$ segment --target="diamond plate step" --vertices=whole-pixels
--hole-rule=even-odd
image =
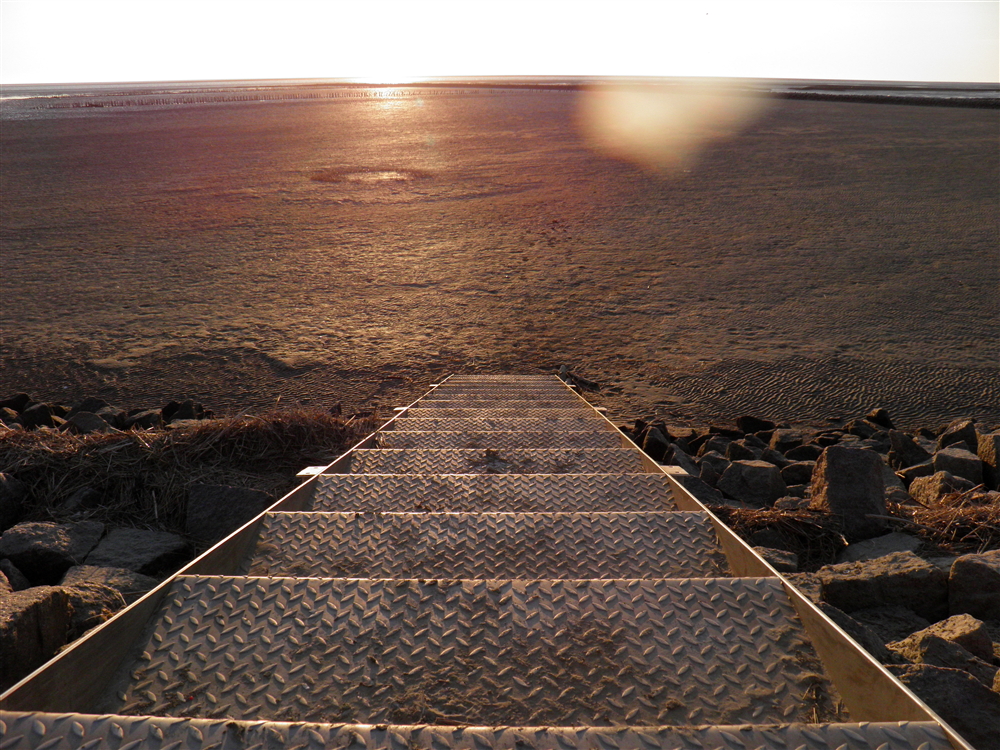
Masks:
[[[593,409],[576,399],[506,399],[501,402],[497,399],[474,396],[467,398],[459,398],[432,400],[421,399],[411,409],[419,409],[423,411],[461,409],[490,410],[498,408],[498,404],[502,404],[502,409],[522,411],[527,409],[536,410],[559,410],[574,411],[583,414],[593,414]]]
[[[620,750],[760,750],[764,748],[792,748],[802,750],[951,750],[938,725],[926,722],[843,724],[779,727],[728,726],[724,727],[625,727],[603,728],[581,727],[446,727],[427,725],[383,725],[319,724],[186,719],[6,712],[0,722],[4,750],[27,750],[50,742],[53,749],[134,747],[245,750],[252,748],[349,748],[353,750],[407,750],[427,747],[436,750]]]
[[[621,436],[609,431],[565,432],[474,431],[426,431],[389,430],[379,433],[378,446],[384,448],[425,448],[432,449],[455,448],[486,448],[499,449],[522,448],[603,448],[612,449],[621,448],[622,443]]]
[[[665,475],[649,474],[520,475],[485,474],[475,475],[320,475],[317,479],[311,510],[318,511],[412,512],[581,512],[602,511],[633,512],[675,510],[670,487]]]
[[[564,579],[677,578],[724,576],[730,574],[707,515],[699,512],[642,513],[271,513],[266,516],[256,548],[241,570],[248,575],[368,578]]]
[[[837,720],[837,698],[824,676],[779,579],[730,578],[609,581],[478,581],[207,577],[178,577],[164,598],[161,610],[139,642],[141,655],[122,670],[121,683],[104,697],[99,712],[184,717],[335,722],[561,726],[763,724]]]
[[[471,387],[452,387],[442,386],[426,394],[421,401],[448,400],[458,398],[492,398],[500,400],[511,398],[520,400],[531,399],[570,401],[579,403],[580,399],[574,392],[562,387],[556,386],[550,388],[536,387],[525,388]]]
[[[615,449],[415,449],[369,449],[355,450],[351,455],[351,473],[393,474],[398,473],[441,474],[543,474],[643,472],[641,456],[635,450]]]
[[[599,414],[588,408],[535,408],[528,406],[521,408],[496,407],[497,402],[490,402],[485,408],[451,408],[422,406],[423,402],[418,402],[418,406],[414,406],[401,413],[400,418],[476,418],[480,419],[501,418],[535,418],[584,419],[592,421],[603,421]]]
[[[577,417],[563,418],[556,417],[534,418],[510,417],[469,418],[431,417],[416,418],[409,416],[397,420],[394,424],[395,429],[410,431],[452,431],[463,432],[504,431],[543,432],[549,431],[570,432],[588,432],[603,431],[618,435],[619,431],[605,421],[587,417],[581,418]]]

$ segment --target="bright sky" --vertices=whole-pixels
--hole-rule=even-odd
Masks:
[[[435,76],[698,76],[984,82],[1000,82],[1000,1],[989,0],[365,0],[0,0],[0,83],[18,83],[297,78],[357,78],[393,81]]]

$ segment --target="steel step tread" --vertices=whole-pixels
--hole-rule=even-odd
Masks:
[[[379,433],[378,446],[382,448],[426,448],[431,449],[454,448],[489,448],[498,449],[521,448],[620,448],[622,444],[621,435],[608,431],[557,432],[486,431],[433,431],[387,430]]]
[[[620,727],[461,727],[420,724],[320,724],[280,722],[261,722],[63,713],[5,712],[0,721],[4,749],[23,750],[51,742],[54,750],[77,748],[162,747],[237,750],[256,748],[350,748],[354,750],[408,750],[412,748],[432,748],[436,750],[606,750],[692,750],[759,750],[763,748],[798,748],[808,750],[952,750],[939,726],[933,722],[855,723],[817,725],[680,727],[648,726]]]
[[[618,430],[605,421],[586,417],[573,417],[567,418],[551,417],[415,417],[402,417],[393,423],[393,429],[412,431],[484,431],[488,430],[515,431],[606,432],[619,435]]]
[[[530,399],[540,398],[544,400],[548,399],[569,400],[579,403],[580,399],[575,391],[556,385],[549,387],[536,386],[518,387],[486,386],[482,387],[472,386],[441,386],[427,393],[421,400],[431,400],[476,397]]]
[[[358,449],[352,452],[350,470],[353,474],[372,473],[382,474],[391,473],[446,474],[479,473],[502,474],[563,474],[643,472],[642,458],[637,451],[626,449],[456,449],[389,448],[385,449]]]
[[[834,707],[839,704],[778,578],[530,581],[402,580],[181,576],[174,580],[145,633],[138,639],[137,660],[127,664],[97,707],[101,712],[207,718],[336,722],[586,726],[641,725],[770,724],[845,719]]]
[[[422,475],[376,474],[359,475],[343,474],[321,475],[317,477],[311,509],[315,511],[414,512],[578,512],[601,511],[630,512],[676,510],[667,476],[652,473],[614,474],[509,475],[497,474]]]
[[[548,398],[542,399],[507,399],[500,401],[495,398],[471,397],[433,400],[421,399],[411,407],[427,410],[467,409],[486,410],[498,408],[498,402],[505,409],[559,410],[576,411],[583,413],[593,413],[593,408],[575,398],[557,399]]]
[[[541,418],[552,417],[564,419],[584,419],[594,421],[602,421],[601,415],[589,407],[571,408],[535,408],[529,405],[521,408],[499,407],[495,401],[482,408],[467,408],[457,407],[453,408],[424,406],[422,402],[417,402],[417,404],[400,413],[400,419],[439,417],[488,419],[493,418]]]
[[[710,518],[701,512],[588,513],[267,513],[255,547],[240,571],[246,575],[372,578],[552,579],[700,578],[731,575],[718,544]]]

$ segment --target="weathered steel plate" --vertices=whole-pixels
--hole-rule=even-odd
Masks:
[[[509,398],[501,401],[488,396],[478,396],[474,396],[432,400],[420,400],[411,408],[425,410],[469,409],[488,410],[497,408],[522,410],[526,409],[539,410],[566,410],[580,412],[586,414],[592,414],[594,410],[578,399],[572,397],[561,399],[515,399]]]
[[[535,408],[530,401],[522,408],[512,408],[505,406],[497,406],[497,402],[491,402],[482,408],[452,408],[423,406],[424,402],[418,402],[418,405],[409,408],[400,415],[400,419],[433,417],[442,418],[476,418],[480,419],[499,418],[533,418],[586,419],[594,421],[602,421],[601,415],[588,407],[575,408]]]
[[[527,475],[351,475],[339,474],[318,476],[311,510],[318,511],[341,511],[525,512],[652,511],[675,510],[668,480],[663,474],[641,474]]]
[[[160,614],[140,641],[141,656],[125,668],[121,684],[107,694],[101,712],[185,717],[337,722],[563,726],[759,724],[836,720],[836,699],[778,579],[731,578],[610,581],[483,581],[204,577],[179,577],[165,597]]]
[[[378,446],[384,448],[427,448],[431,449],[454,448],[489,448],[498,449],[521,448],[620,448],[622,444],[621,436],[609,431],[567,432],[473,431],[428,431],[389,430],[379,433]]]
[[[248,575],[371,578],[582,579],[681,578],[730,575],[707,514],[696,512],[646,513],[271,513],[265,518],[256,548],[241,570]]]
[[[457,418],[441,417],[405,417],[398,420],[394,425],[396,429],[410,431],[514,431],[537,432],[543,431],[574,432],[590,432],[601,431],[619,434],[617,430],[613,428],[606,422],[588,417],[584,418],[570,418],[548,417],[541,418],[521,417]]]
[[[351,474],[374,473],[380,474],[405,473],[434,474],[567,474],[631,472],[638,473],[644,471],[640,455],[635,450],[619,449],[415,449],[358,449],[351,454]]]
[[[766,749],[829,750],[950,750],[951,746],[935,723],[797,725],[786,727],[729,726],[719,727],[454,727],[427,725],[386,725],[318,724],[139,717],[7,712],[0,721],[0,747],[11,750],[46,747],[55,750],[72,750],[134,747],[239,750],[260,748],[343,748],[351,750],[411,750],[418,747],[439,750],[647,750],[757,750]]]

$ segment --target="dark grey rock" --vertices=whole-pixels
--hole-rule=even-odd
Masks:
[[[733,439],[723,436],[713,434],[698,448],[698,455],[700,456],[711,451],[724,455],[726,455],[729,445]]]
[[[811,482],[811,508],[828,512],[839,517],[847,540],[853,542],[880,535],[887,526],[883,519],[869,516],[886,516],[885,493],[881,457],[872,451],[835,445],[826,448],[816,463]]]
[[[649,427],[646,432],[642,445],[643,450],[651,458],[655,461],[662,462],[668,449],[670,448],[670,443],[661,431],[655,427]]]
[[[996,490],[1000,488],[1000,440],[1000,430],[987,434],[978,436],[978,449],[977,454],[983,465],[983,480],[988,489]]]
[[[53,420],[53,413],[49,405],[44,403],[39,403],[26,408],[20,415],[20,421],[25,429],[34,429],[41,426],[52,427],[56,426]]]
[[[772,421],[752,416],[741,416],[736,419],[736,425],[738,430],[744,434],[764,431],[775,430],[776,424]]]
[[[23,513],[23,504],[28,495],[27,487],[20,481],[10,474],[6,473],[0,473],[0,532],[5,531],[17,523]]]
[[[894,429],[894,425],[887,410],[883,408],[874,408],[865,416],[865,420],[870,423],[877,425],[882,428],[889,430]]]
[[[853,640],[881,663],[893,661],[893,655],[878,635],[864,624],[837,608],[825,602],[819,602],[816,606],[850,636]]]
[[[935,473],[932,459],[928,461],[901,469],[896,472],[897,476],[908,486],[916,479],[925,476],[929,476]]]
[[[959,447],[972,452],[976,452],[978,448],[978,437],[973,419],[961,419],[951,422],[937,440],[936,449],[939,451],[952,445],[963,444]]]
[[[189,486],[185,530],[192,539],[204,542],[215,542],[226,536],[262,512],[274,502],[274,498],[262,491],[218,485],[198,485]],[[650,432],[660,433],[654,427]]]
[[[769,563],[776,571],[784,573],[793,573],[798,572],[798,556],[794,553],[781,549],[759,546],[755,546],[755,551]]]
[[[785,457],[789,460],[795,462],[812,461],[816,461],[822,453],[823,448],[816,444],[811,443],[798,446],[789,450],[785,453]]]
[[[931,622],[905,607],[894,605],[882,605],[853,611],[851,616],[876,633],[883,643],[901,640],[918,631],[929,626]]]
[[[785,491],[802,490],[803,496],[793,495],[787,495],[775,501],[773,508],[777,510],[803,510],[808,508],[809,502],[804,496],[805,485],[794,485]]]
[[[768,447],[761,454],[759,460],[765,461],[774,465],[781,469],[793,463],[792,461],[788,459],[781,453]]]
[[[76,434],[105,434],[118,433],[119,431],[101,417],[91,412],[84,411],[80,411],[68,418],[62,428],[63,430]]]
[[[933,461],[935,471],[946,471],[955,476],[964,478],[976,485],[983,483],[983,463],[976,454],[955,444],[940,450],[934,454]]]
[[[28,522],[15,525],[0,535],[0,556],[10,559],[32,582],[51,584],[57,582],[69,567],[82,561],[98,543],[104,530],[104,524],[93,521],[82,521],[71,524],[61,524],[37,522]]]
[[[128,569],[83,565],[70,568],[60,582],[61,586],[78,586],[99,584],[113,589],[121,595],[126,604],[130,604],[155,587],[158,582],[156,578],[140,574]]]
[[[818,605],[822,600],[822,586],[816,574],[808,572],[802,572],[798,573],[787,573],[784,576],[791,584],[805,596]]]
[[[807,461],[798,461],[790,464],[781,469],[781,475],[787,486],[788,485],[810,484],[816,462],[809,460]]]
[[[13,590],[18,591],[31,587],[31,583],[23,573],[9,560],[5,558],[6,559],[0,559],[0,572],[2,572]]]
[[[978,750],[1000,750],[1000,733],[996,729],[1000,724],[1000,696],[964,671],[924,665],[892,665],[885,667],[891,672],[926,703],[973,746]]]
[[[684,452],[678,444],[673,444],[672,449],[666,457],[666,462],[670,465],[674,465],[680,467],[691,476],[696,477],[701,473],[693,458]]]
[[[901,469],[931,460],[931,455],[906,434],[898,430],[889,430],[890,448],[888,455],[889,465],[896,469]]]
[[[965,613],[984,620],[1000,620],[1000,550],[993,550],[978,554],[964,555],[956,559],[951,567],[948,583],[948,598],[950,614]]]
[[[907,661],[916,664],[929,664],[940,667],[960,669],[969,673],[987,687],[992,688],[998,669],[987,662],[973,655],[960,645],[935,635],[921,631],[912,635],[903,641],[890,643],[885,646]]]
[[[822,585],[824,600],[848,613],[861,609],[886,605],[898,605],[908,608],[931,621],[941,619],[948,614],[948,576],[944,571],[910,552],[896,552],[873,560],[824,566],[816,573]]]
[[[926,636],[935,636],[958,645],[974,656],[984,660],[989,661],[994,658],[992,641],[989,633],[981,620],[966,614],[955,615],[914,633],[910,636],[896,643],[909,644],[919,643]],[[938,664],[938,666],[952,666],[947,664]]]
[[[696,476],[675,475],[674,479],[699,501],[707,505],[720,505],[724,504],[724,499],[721,493],[716,489],[710,486]]]
[[[769,447],[783,454],[789,450],[803,444],[804,440],[802,433],[800,431],[792,429],[776,429],[772,434]]]
[[[869,438],[881,430],[880,426],[871,423],[863,419],[856,419],[849,422],[845,425],[845,429],[848,433],[863,439]]]
[[[146,429],[161,427],[163,422],[160,410],[156,409],[144,410],[128,416],[124,422],[123,429],[133,429],[137,428]]]
[[[36,402],[27,394],[21,393],[6,399],[0,402],[0,408],[10,408],[14,411],[19,414]]]
[[[928,476],[915,478],[911,483],[909,489],[909,494],[921,504],[929,507],[939,505],[943,497],[949,494],[964,492],[976,486],[967,479],[956,477],[946,471],[940,471]]]
[[[770,438],[766,441],[754,434],[746,434],[741,440],[746,446],[754,450],[761,451],[768,449]]]
[[[95,583],[82,583],[80,584],[60,587],[68,596],[73,613],[69,637],[74,639],[82,635],[88,630],[104,622],[125,606],[125,602],[121,594],[113,588]]]
[[[785,494],[786,486],[779,469],[766,461],[733,461],[718,481],[718,489],[731,498],[756,507],[768,506]]]
[[[716,487],[719,479],[731,462],[714,451],[712,451],[702,456],[698,462],[700,471],[699,476],[705,483],[712,487]]]
[[[740,439],[732,442],[728,445],[725,456],[731,461],[740,460],[758,460],[764,448],[756,448],[747,444],[746,440]]]
[[[169,532],[122,528],[118,528],[109,532],[100,543],[85,559],[85,564],[91,566],[124,568],[147,575],[156,576],[171,571],[189,558],[191,551],[190,544],[180,536]]]
[[[898,532],[893,532],[888,534],[848,545],[837,556],[837,563],[866,561],[876,559],[895,552],[914,552],[919,548],[921,543],[919,539],[911,535]]]
[[[100,410],[110,406],[105,400],[94,397],[87,397],[82,401],[74,405],[65,416],[68,419],[80,412],[98,413]]]
[[[0,597],[0,690],[6,689],[49,659],[67,642],[70,632],[73,612],[69,597],[61,588],[49,586],[37,586]]]
[[[211,417],[212,412],[204,409],[201,404],[189,399],[181,402],[172,401],[163,407],[161,414],[164,423],[170,423],[176,420],[199,420]]]

